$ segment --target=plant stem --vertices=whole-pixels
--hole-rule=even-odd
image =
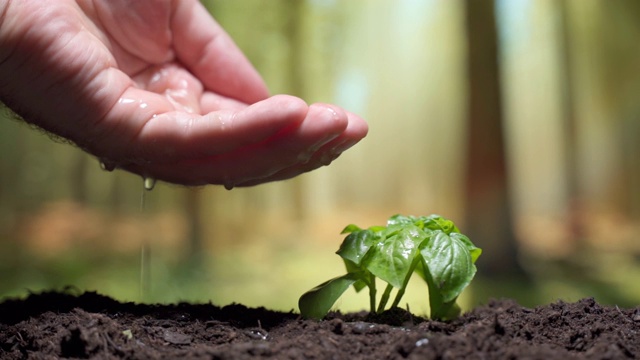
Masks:
[[[418,258],[417,257],[413,262],[407,275],[403,282],[402,286],[403,287],[399,289],[393,302],[391,308],[394,308],[399,306],[400,301],[404,294],[408,285],[408,283],[415,269],[419,262]]]
[[[377,313],[381,313],[383,311],[390,296],[391,290],[392,292],[393,287],[391,284],[387,284],[387,285],[383,294],[380,301],[377,311]]]
[[[368,283],[369,288],[370,306],[370,311],[371,313],[375,313],[376,293],[376,287],[375,276],[372,274],[370,274],[369,285]]]
[[[391,308],[394,308],[399,306],[400,301],[404,294],[405,292],[406,286],[401,289],[399,289],[393,302]]]

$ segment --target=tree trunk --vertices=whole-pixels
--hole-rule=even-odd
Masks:
[[[493,276],[497,275],[522,274],[522,269],[518,262],[518,251],[513,229],[503,135],[503,118],[501,108],[501,93],[499,77],[496,24],[493,0],[466,1],[466,28],[468,40],[468,100],[467,155],[465,196],[466,200],[464,230],[483,251],[478,263],[479,273]]]

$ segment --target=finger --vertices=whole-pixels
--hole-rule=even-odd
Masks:
[[[249,106],[245,103],[225,96],[210,92],[204,92],[200,100],[200,108],[202,113],[208,113],[222,110],[239,111]]]
[[[355,114],[347,113],[349,118],[349,124],[346,130],[338,137],[323,146],[315,153],[307,163],[298,164],[280,171],[262,179],[255,179],[247,182],[235,184],[239,187],[256,185],[264,182],[285,180],[330,164],[340,156],[344,152],[356,144],[368,134],[368,128],[366,122],[361,118]]]
[[[302,100],[291,96],[279,95],[247,107],[236,112],[227,110],[214,112],[202,116],[180,112],[169,112],[152,117],[144,126],[135,140],[139,148],[139,156],[150,162],[165,163],[193,159],[199,159],[228,153],[243,147],[259,143],[287,129],[296,127],[304,120],[309,108]]]
[[[297,128],[277,134],[266,141],[242,148],[235,151],[192,161],[167,164],[155,164],[147,169],[128,167],[135,172],[149,171],[148,175],[169,181],[192,185],[212,184],[223,184],[231,187],[238,183],[243,183],[265,179],[286,169],[307,163],[316,151],[340,135],[345,130],[348,121],[346,113],[335,107],[327,105],[313,104],[309,109],[304,120]]]
[[[152,3],[147,1],[110,0],[108,1],[76,1],[84,11],[104,32],[110,39],[109,43],[111,50],[118,59],[118,67],[128,74],[137,72],[148,64],[161,64],[172,60],[174,56],[172,49],[172,35],[169,29],[170,21],[172,17],[172,8],[167,1],[156,1]]]
[[[205,89],[250,104],[268,97],[268,90],[263,80],[230,37],[198,1],[189,0],[187,1],[176,1],[177,5],[171,23],[171,28],[173,32],[173,43],[177,58],[183,63],[203,82]]]
[[[95,15],[97,21],[124,50],[139,58],[152,63],[159,63],[167,61],[171,58],[171,53],[167,51],[172,43],[171,34],[167,30],[171,16],[171,8],[161,3],[150,4],[149,2],[120,0],[111,0],[107,2],[79,2],[79,6],[83,8],[88,15]],[[95,9],[90,8],[95,5]]]

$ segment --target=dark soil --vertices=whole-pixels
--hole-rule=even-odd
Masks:
[[[374,319],[363,314],[332,313],[323,321],[302,320],[297,314],[249,308],[239,305],[217,307],[209,304],[145,305],[122,303],[95,293],[85,293],[80,296],[52,292],[32,295],[23,300],[7,300],[0,305],[0,355],[2,359],[107,358],[151,359],[156,358],[179,359],[246,359],[263,358],[286,359],[617,359],[640,358],[640,308],[624,309],[599,305],[592,298],[573,303],[560,302],[531,309],[522,307],[510,300],[496,300],[474,310],[451,322],[428,321],[398,309]]]

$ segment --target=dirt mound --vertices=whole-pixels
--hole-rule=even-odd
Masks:
[[[209,304],[146,305],[120,302],[95,293],[87,293],[77,296],[65,293],[48,292],[29,296],[23,300],[7,300],[0,304],[0,358],[5,359],[50,358],[121,358],[138,359],[171,358],[194,359],[249,359],[262,358],[295,359],[606,359],[640,358],[640,307],[633,309],[601,306],[593,299],[584,299],[575,303],[559,302],[531,309],[522,307],[511,300],[495,300],[470,312],[451,322],[429,321],[398,309],[373,318],[365,313],[351,314],[332,313],[323,321],[302,320],[297,314],[235,305],[220,307]]]

